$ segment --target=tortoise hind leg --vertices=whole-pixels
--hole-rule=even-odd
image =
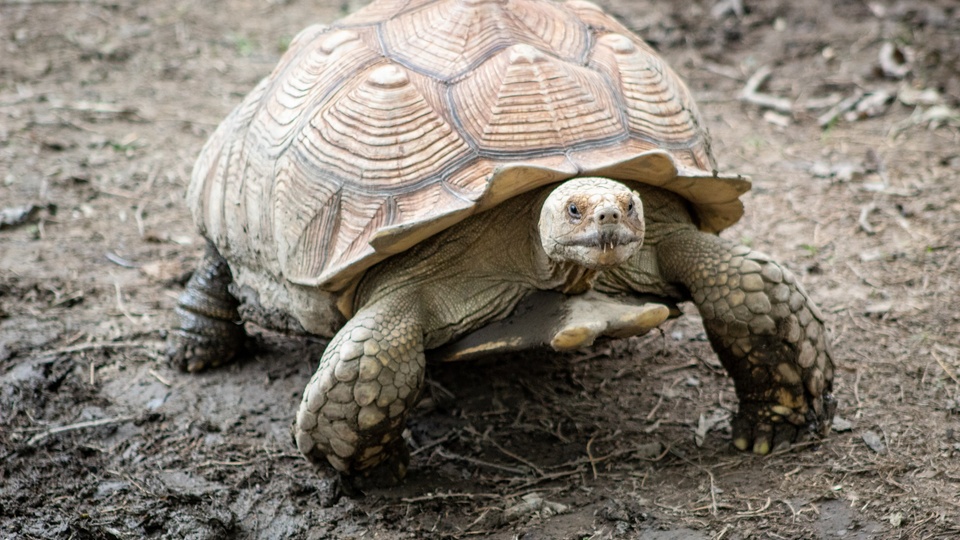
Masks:
[[[823,434],[832,420],[835,403],[830,393],[835,370],[820,312],[791,273],[765,255],[707,233],[688,228],[672,234],[657,245],[657,262],[666,281],[683,285],[696,303],[712,346],[734,381],[739,400],[739,409],[732,423],[734,446],[765,455],[778,443],[791,441],[805,429]]]
[[[171,364],[184,371],[195,372],[227,363],[233,359],[245,342],[245,334],[238,311],[238,302],[227,290],[233,279],[227,263],[215,248],[209,243],[204,257],[180,296],[175,310],[179,320],[178,327],[169,334],[166,354]]]

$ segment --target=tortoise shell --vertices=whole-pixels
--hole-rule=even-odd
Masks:
[[[231,262],[295,283],[338,292],[371,266],[464,219],[519,194],[577,176],[597,176],[642,182],[670,190],[688,199],[703,231],[718,232],[738,221],[743,211],[739,196],[750,188],[747,179],[717,176],[706,131],[687,87],[651,47],[593,4],[580,0],[557,3],[550,0],[380,0],[329,26],[313,25],[297,35],[277,66],[222,123],[205,146],[195,167],[187,198],[201,230]]]

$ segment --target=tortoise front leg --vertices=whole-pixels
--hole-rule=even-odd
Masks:
[[[710,340],[721,361],[734,380],[739,400],[739,410],[733,422],[733,442],[737,448],[765,455],[778,443],[793,441],[802,427],[823,433],[829,426],[836,406],[831,393],[834,367],[821,314],[792,273],[763,254],[703,232],[687,229],[671,235],[657,244],[657,261],[664,278],[687,289],[698,308]]]
[[[425,365],[424,336],[418,313],[412,303],[396,299],[386,299],[361,309],[333,338],[323,354],[318,369],[306,387],[297,417],[295,437],[299,450],[314,463],[327,461],[354,484],[393,485],[404,479],[409,461],[409,453],[401,436],[407,415],[416,402],[423,386]]]
[[[175,310],[179,321],[178,327],[172,330],[168,337],[166,355],[171,364],[185,371],[194,372],[224,364],[232,360],[244,344],[245,334],[238,311],[238,302],[228,290],[232,277],[228,264],[214,247],[208,243],[205,255],[180,296]]]

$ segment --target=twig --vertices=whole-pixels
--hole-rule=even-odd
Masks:
[[[456,454],[448,453],[441,448],[436,451],[437,455],[446,459],[459,460],[478,465],[505,471],[520,475],[525,475],[529,473],[529,471],[513,467],[498,464]]]
[[[859,387],[862,375],[862,370],[857,369],[853,390],[855,399],[857,406],[858,411],[860,411],[864,408],[859,394]]]
[[[526,465],[535,471],[538,476],[544,476],[545,473],[537,465],[522,457],[506,449],[490,437],[486,436],[484,438],[504,454]]]
[[[841,101],[817,119],[818,127],[825,128],[831,124],[841,115],[853,108],[863,97],[863,90],[857,90],[853,95]]]
[[[678,452],[673,451],[672,454],[687,463],[699,469],[708,475],[710,482],[711,510],[711,514],[715,516],[718,514],[718,507],[716,497],[715,478],[712,471],[690,460],[682,455]]]
[[[437,500],[443,500],[455,498],[478,499],[496,499],[498,500],[503,498],[501,495],[484,493],[459,493],[450,492],[446,493],[429,493],[422,496],[406,498],[401,498],[400,501],[407,503],[412,503]]]
[[[484,508],[479,517],[472,522],[463,529],[462,528],[461,533],[465,533],[469,531],[481,521],[488,514],[491,509],[492,508],[488,507]]]
[[[764,512],[771,506],[772,502],[771,498],[768,497],[764,505],[760,508],[755,510],[751,510],[743,512],[737,512],[737,516],[748,516],[753,517],[761,515]]]
[[[27,446],[34,446],[41,441],[53,435],[66,432],[127,422],[134,420],[137,416],[124,416],[120,417],[108,418],[97,420],[87,421],[65,426],[50,429],[36,435],[27,441]]]
[[[698,366],[699,362],[696,360],[692,360],[684,364],[672,366],[668,366],[658,370],[651,372],[651,376],[657,377],[669,373],[677,371],[681,371],[690,368]]]
[[[597,435],[593,435],[588,441],[586,445],[586,451],[587,455],[592,471],[594,480],[598,479],[598,475],[596,465],[596,461],[593,457],[591,450],[591,446],[596,436]]]
[[[262,457],[262,459],[237,461],[220,461],[210,460],[202,462],[190,468],[203,468],[213,466],[234,467],[250,465],[264,460]]]
[[[157,372],[153,369],[149,369],[149,374],[158,380],[162,384],[168,387],[172,387],[172,383],[170,381],[163,377]]]
[[[49,105],[54,109],[60,109],[91,113],[122,115],[137,115],[137,108],[130,106],[120,106],[112,104],[81,101],[77,102],[58,102],[54,101]],[[54,3],[48,0],[46,3]],[[73,1],[77,4],[77,0]]]
[[[136,320],[133,318],[132,314],[128,311],[123,302],[121,290],[120,285],[118,281],[114,281],[115,294],[116,298],[116,304],[118,309],[131,323],[136,324]]]
[[[450,440],[453,435],[452,431],[446,435],[427,444],[419,447],[412,451],[410,455],[416,455],[425,451],[429,449],[444,443]]]
[[[958,384],[960,384],[960,380],[939,356],[935,351],[931,349],[931,353],[934,358],[938,363],[944,371],[952,380]]]
[[[128,260],[112,252],[105,252],[105,258],[109,261],[119,266],[126,268],[138,268],[142,265]]]
[[[664,388],[664,391],[659,394],[657,403],[655,405],[649,412],[645,419],[648,422],[652,420],[656,414],[662,404],[664,400],[664,396],[666,388]]]
[[[740,94],[739,99],[746,102],[787,114],[792,114],[793,110],[793,105],[790,99],[780,97],[769,94],[759,92],[759,88],[764,84],[773,72],[769,66],[763,66],[756,71],[748,80]]]
[[[125,342],[96,342],[64,347],[43,352],[35,358],[41,358],[46,356],[50,356],[101,349],[112,349],[110,350],[129,348],[149,348],[148,344],[144,342],[138,342],[129,341]]]

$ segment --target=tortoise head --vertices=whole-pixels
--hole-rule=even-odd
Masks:
[[[604,178],[588,177],[569,180],[561,184],[550,193],[542,205],[539,223],[540,241],[548,257],[555,262],[571,262],[590,269],[600,270],[616,267],[632,256],[642,245],[645,228],[641,201],[638,195],[621,183]]]

